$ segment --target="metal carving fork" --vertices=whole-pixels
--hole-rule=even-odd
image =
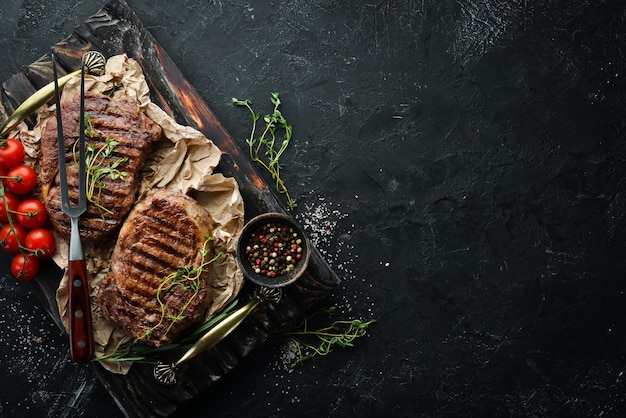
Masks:
[[[63,132],[59,88],[57,80],[57,64],[53,53],[52,57],[55,94],[58,141],[58,161],[60,181],[61,209],[71,220],[71,232],[69,244],[68,265],[68,293],[69,349],[71,360],[76,363],[86,363],[92,359],[94,352],[93,329],[86,266],[79,229],[79,218],[86,210],[87,201],[86,196],[86,174],[84,120],[84,86],[85,56],[81,62],[81,76],[79,122],[79,153],[78,160],[79,166],[78,201],[76,205],[70,205],[67,180],[65,140]]]

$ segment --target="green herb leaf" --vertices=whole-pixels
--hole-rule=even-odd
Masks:
[[[86,196],[88,201],[94,205],[100,212],[112,213],[111,210],[105,207],[98,201],[103,189],[106,185],[105,179],[107,176],[113,180],[123,179],[127,175],[127,172],[118,170],[119,166],[129,160],[127,157],[109,161],[116,148],[120,143],[115,140],[107,137],[104,144],[99,148],[91,144],[87,144],[85,159],[87,179]],[[92,124],[92,114],[88,111],[85,115],[85,135],[93,138],[97,133]],[[74,163],[78,165],[77,149],[78,141],[75,141],[73,148]]]
[[[289,143],[293,132],[291,125],[289,125],[279,109],[281,102],[278,92],[272,92],[270,101],[274,106],[272,113],[262,117],[265,124],[265,129],[257,137],[257,122],[261,119],[261,114],[253,111],[250,100],[240,100],[232,97],[232,102],[236,105],[247,107],[252,121],[252,126],[250,136],[245,140],[248,146],[251,159],[268,172],[276,182],[276,189],[281,193],[285,194],[289,208],[292,209],[296,206],[295,200],[291,198],[286,186],[280,175],[280,167],[279,160]],[[276,131],[277,127],[285,131],[283,140],[279,149],[275,148]],[[263,148],[263,154],[264,158],[260,157],[260,153]]]
[[[378,320],[372,319],[365,321],[360,319],[346,320],[336,320],[332,322],[330,326],[320,328],[316,330],[309,330],[309,323],[316,316],[320,314],[335,315],[337,310],[335,306],[327,308],[323,308],[312,314],[303,318],[300,322],[287,326],[276,335],[275,340],[285,343],[285,349],[291,352],[293,356],[293,361],[289,366],[294,367],[309,359],[318,355],[327,355],[336,347],[353,347],[355,339],[365,336],[369,326]]]

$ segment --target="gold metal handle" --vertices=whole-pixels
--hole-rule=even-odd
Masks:
[[[260,302],[259,298],[254,298],[245,305],[234,312],[200,338],[178,361],[174,363],[174,367],[178,367],[202,352],[206,351],[212,348],[223,339],[227,337],[230,333],[238,327],[243,320],[247,317],[249,313],[253,311]]]
[[[54,95],[54,80],[37,91],[22,103],[4,123],[0,129],[0,136],[4,137],[21,122],[47,102]],[[102,54],[96,51],[89,51],[84,55],[85,71],[94,75],[100,75],[104,73],[106,60]],[[58,79],[59,88],[61,88],[73,77],[80,74],[81,70],[79,69]]]
[[[243,320],[254,310],[261,301],[266,300],[275,303],[279,301],[282,293],[280,289],[260,288],[248,303],[231,314],[217,325],[212,328],[187,350],[179,360],[172,364],[159,363],[155,366],[153,374],[158,382],[169,385],[176,383],[176,370],[183,364],[199,354],[212,348],[225,338],[240,325]]]

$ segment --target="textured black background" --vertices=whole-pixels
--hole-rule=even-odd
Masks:
[[[269,92],[280,91],[287,119],[294,125],[294,142],[285,158],[284,178],[298,202],[296,213],[343,282],[328,302],[339,307],[342,318],[378,318],[367,337],[351,348],[312,360],[291,372],[285,369],[279,346],[265,346],[181,413],[218,416],[624,416],[626,379],[625,217],[625,99],[626,7],[622,1],[501,0],[343,1],[324,0],[228,1],[204,0],[171,1],[128,0],[131,7],[236,139],[248,135],[248,116],[229,102],[232,96],[251,99],[260,112],[270,111]],[[122,415],[88,369],[68,362],[65,339],[26,285],[16,283],[5,273],[0,280],[0,366],[5,377],[0,384],[0,416],[107,417]],[[98,1],[3,0],[0,10],[0,80],[21,71],[105,3]]]

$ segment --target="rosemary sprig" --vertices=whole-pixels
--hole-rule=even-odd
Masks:
[[[156,295],[160,308],[160,318],[157,324],[147,330],[140,336],[140,340],[149,338],[155,330],[163,326],[167,320],[169,323],[164,331],[164,335],[168,333],[174,324],[185,319],[185,313],[189,305],[197,296],[201,287],[201,275],[207,270],[207,266],[216,260],[221,256],[222,250],[211,258],[207,260],[209,252],[208,244],[214,237],[206,237],[202,247],[199,251],[201,256],[201,260],[198,266],[189,265],[183,266],[164,277],[156,291]],[[181,287],[184,292],[192,292],[178,312],[173,313],[169,312],[164,300],[166,293],[176,286]]]
[[[272,113],[264,116],[263,120],[266,124],[265,128],[259,136],[255,137],[257,130],[257,124],[261,117],[261,113],[257,113],[252,109],[250,100],[240,100],[233,97],[232,101],[235,105],[247,108],[253,123],[250,136],[246,141],[249,147],[250,158],[270,173],[278,191],[286,195],[288,207],[293,210],[296,205],[295,201],[291,197],[283,180],[280,175],[280,171],[282,167],[279,161],[290,142],[292,137],[292,127],[286,120],[279,109],[281,102],[279,98],[279,92],[271,93],[271,101],[274,106]],[[277,130],[284,130],[283,140],[278,145]],[[264,157],[260,157],[259,153],[264,148]]]
[[[127,171],[122,171],[118,169],[120,165],[129,160],[127,156],[109,161],[119,143],[112,138],[107,137],[104,144],[98,148],[94,145],[88,144],[86,148],[85,162],[86,166],[86,199],[102,212],[112,214],[113,212],[100,203],[100,198],[102,190],[106,188],[106,182],[104,181],[107,176],[112,180],[122,179],[128,175]],[[85,135],[89,138],[93,138],[98,134],[91,121],[92,115],[89,111],[84,114],[85,124]],[[78,165],[77,157],[78,153],[76,149],[78,141],[73,146],[74,163]]]
[[[278,333],[275,341],[284,342],[287,350],[291,351],[295,357],[289,367],[294,367],[309,359],[319,355],[321,356],[328,355],[336,347],[353,347],[355,339],[365,336],[369,326],[378,320],[372,319],[365,321],[360,319],[344,320],[334,320],[330,326],[324,327],[314,330],[309,330],[309,323],[317,314],[326,314],[333,315],[337,312],[337,307],[328,307],[320,310],[310,315],[304,317],[299,323],[289,326]]]
[[[228,305],[218,314],[211,319],[189,330],[183,334],[173,343],[163,346],[157,348],[136,340],[120,347],[113,353],[95,358],[94,361],[110,361],[119,362],[130,361],[142,363],[156,364],[161,359],[164,354],[177,350],[187,350],[200,338],[211,329],[232,313],[239,301],[235,300]]]

